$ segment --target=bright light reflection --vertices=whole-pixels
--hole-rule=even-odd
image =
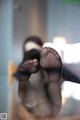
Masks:
[[[63,93],[64,97],[65,97],[67,98],[72,97],[77,100],[80,100],[80,92],[79,94],[80,88],[80,84],[74,83],[72,83],[67,81],[63,83]]]
[[[73,90],[72,97],[76,99],[76,100],[80,100],[80,92],[79,94],[80,88],[80,84],[74,83],[73,88]]]
[[[56,45],[52,43],[48,42],[46,43],[44,43],[43,47],[50,47],[56,50],[61,57],[61,52],[60,48]]]
[[[63,50],[63,61],[66,63],[76,63],[80,62],[80,51],[79,53],[80,49],[80,43],[75,43],[77,44],[66,44]]]
[[[72,84],[71,82],[67,82],[67,81],[63,83],[63,95],[67,98],[71,96],[72,96],[73,89]]]
[[[63,50],[63,61],[66,63],[72,63],[74,60],[74,54],[72,45],[68,44],[66,44]]]
[[[53,43],[57,45],[59,49],[60,47],[61,51],[64,47],[64,46],[67,42],[65,38],[60,36],[55,37],[53,39]]]
[[[63,62],[66,63],[80,63],[80,51],[79,53],[80,49],[80,43],[72,44],[66,44],[66,39],[63,37],[56,37],[53,39],[53,43],[48,42],[43,45],[43,47],[50,47],[55,49],[58,53],[62,59]]]

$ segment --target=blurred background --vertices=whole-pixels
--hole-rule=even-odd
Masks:
[[[9,79],[11,74],[9,65],[16,66],[21,62],[22,58],[22,45],[25,38],[29,36],[34,35],[38,36],[42,38],[44,42],[52,42],[56,48],[61,56],[64,67],[67,72],[62,77],[63,81],[65,76],[66,83],[65,81],[62,86],[62,91],[64,98],[63,106],[60,112],[59,116],[66,116],[68,117],[77,115],[77,119],[76,117],[75,120],[80,120],[79,113],[80,115],[80,88],[80,84],[69,82],[68,77],[69,79],[68,75],[70,74],[70,79],[76,81],[76,79],[79,83],[80,79],[80,4],[78,0],[72,0],[75,2],[64,0],[0,0],[0,113],[6,113],[12,109],[10,108],[14,105],[12,101],[16,101],[17,92],[18,84],[15,82],[9,84]],[[73,120],[73,118],[67,118],[67,119]],[[14,86],[13,88],[10,86]],[[61,120],[63,119],[62,117]]]

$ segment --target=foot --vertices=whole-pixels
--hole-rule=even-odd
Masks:
[[[55,50],[51,48],[45,47],[41,50],[41,54],[40,65],[41,67],[46,70],[49,77],[50,81],[54,81],[54,82],[59,80],[60,78],[62,66],[61,58],[60,57],[56,50]]]
[[[51,109],[53,113],[53,116],[56,116],[59,112],[61,108],[61,101],[62,103],[61,96],[61,89],[59,81],[61,76],[62,64],[61,59],[59,55],[54,49],[45,47],[45,48],[42,49],[41,53],[40,66],[44,69],[45,69],[48,75],[49,79],[50,83],[49,81],[48,88],[48,90],[49,98],[51,102]]]
[[[32,60],[28,60],[21,64],[20,69],[22,71],[28,73],[36,73],[39,69],[39,63],[37,59],[30,59]]]

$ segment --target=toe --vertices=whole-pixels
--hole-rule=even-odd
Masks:
[[[37,65],[39,64],[37,59],[34,59],[33,61],[33,65],[35,66],[39,66]]]
[[[51,48],[45,48],[47,47],[43,48],[41,52],[41,56],[40,63],[41,67],[47,68],[51,68],[54,67],[52,68],[57,67],[61,67],[61,59],[59,55],[55,50]]]
[[[47,56],[48,53],[48,49],[47,48],[43,48],[41,51],[41,56]]]

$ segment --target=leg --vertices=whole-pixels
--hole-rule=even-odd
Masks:
[[[37,72],[39,68],[39,64],[37,59],[32,59],[34,60],[28,60],[22,63],[19,68],[19,75],[20,73],[19,78],[19,90],[18,88],[19,97],[22,98],[25,96],[27,89],[28,80],[31,74],[32,73],[33,73]]]
[[[61,107],[61,91],[59,82],[61,74],[62,64],[61,59],[57,52],[53,49],[51,48],[46,48],[46,47],[42,49],[41,54],[40,64],[42,68],[46,70],[47,74],[48,74],[49,80],[50,81],[48,87],[48,92],[50,97],[51,103],[52,105],[53,115],[57,115],[57,114],[59,111]]]
[[[35,59],[31,60],[28,60],[22,63],[19,68],[18,70],[19,72],[19,83],[18,92],[19,96],[21,99],[22,100],[23,100],[25,96],[27,91],[28,83],[29,81],[28,80],[30,77],[31,73],[36,73],[34,72],[38,71],[39,68],[38,61]]]

